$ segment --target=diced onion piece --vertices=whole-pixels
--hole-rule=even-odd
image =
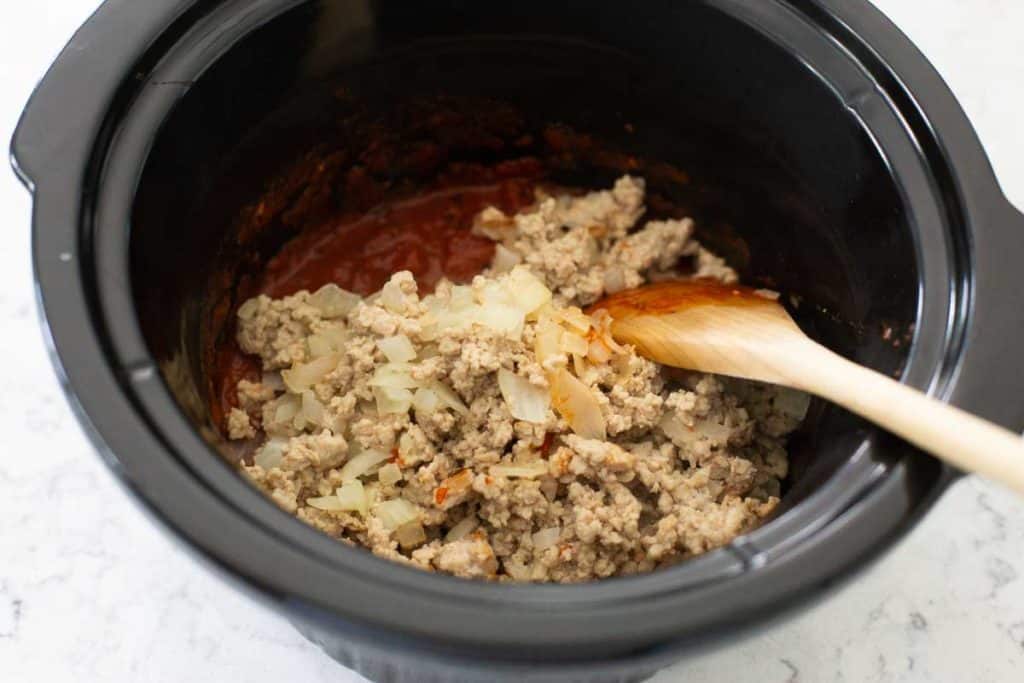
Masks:
[[[399,498],[380,502],[374,508],[374,514],[387,529],[394,530],[411,522],[418,522],[420,515],[418,507],[407,500]]]
[[[346,327],[341,322],[323,327],[319,330],[319,334],[325,338],[339,351],[343,350],[349,338],[349,333]]]
[[[535,312],[552,300],[552,293],[545,285],[524,266],[515,266],[508,277],[506,286],[513,297],[514,305],[527,315]]]
[[[531,384],[526,378],[520,377],[502,367],[498,372],[498,382],[501,393],[514,419],[535,423],[541,423],[545,421],[550,403],[550,395],[549,391]]]
[[[378,472],[378,480],[382,484],[387,485],[391,485],[401,481],[403,477],[400,468],[394,463],[389,463],[383,466]]]
[[[279,466],[287,449],[289,439],[278,437],[271,437],[254,455],[254,464],[261,467],[266,471]]]
[[[380,291],[379,296],[379,303],[386,309],[394,313],[400,313],[404,311],[405,305],[404,301],[405,297],[398,282],[392,279],[385,284]]]
[[[308,363],[296,363],[290,369],[282,371],[282,378],[289,391],[298,394],[320,382],[337,367],[339,356],[335,354],[330,354],[313,360]]]
[[[611,356],[609,349],[599,340],[595,340],[590,342],[587,354],[588,359],[595,363],[604,364],[610,360]]]
[[[383,338],[377,341],[378,347],[391,363],[405,363],[416,358],[416,352],[411,342],[405,334],[400,334],[395,336]]]
[[[474,297],[472,287],[461,285],[451,287],[450,302],[447,308],[451,311],[456,312],[470,308],[474,305]]]
[[[574,353],[572,356],[574,372],[575,372],[577,377],[584,378],[587,368],[583,355]]]
[[[352,310],[360,303],[361,299],[358,295],[343,289],[332,283],[328,283],[319,289],[309,297],[308,303],[319,310],[324,318],[335,318],[347,315]]]
[[[491,266],[492,270],[498,273],[504,273],[510,271],[521,262],[522,258],[518,253],[510,249],[499,243],[495,248],[495,252]]]
[[[714,441],[726,441],[733,430],[729,427],[709,419],[696,420],[695,428],[700,434]]]
[[[554,545],[559,541],[561,530],[559,527],[550,527],[540,530],[532,535],[533,546],[535,550],[543,550]]]
[[[469,410],[456,393],[441,381],[435,381],[428,386],[437,396],[441,404],[452,409],[456,412],[462,414],[466,414]]]
[[[319,426],[324,426],[326,417],[326,411],[324,406],[311,390],[302,391],[300,414],[308,423]]]
[[[386,363],[377,367],[372,378],[369,380],[368,384],[373,387],[382,387],[412,389],[418,387],[420,383],[412,377],[412,366],[405,363]]]
[[[529,581],[531,578],[531,573],[529,568],[518,562],[509,559],[505,559],[502,564],[507,574],[515,581]]]
[[[291,421],[298,413],[301,407],[301,400],[298,396],[292,395],[285,395],[277,399],[274,415],[274,422],[279,423],[285,423]]]
[[[437,411],[441,406],[441,401],[437,394],[431,388],[418,388],[413,396],[412,405],[416,412],[428,415]]]
[[[513,339],[521,339],[525,318],[525,314],[520,307],[502,303],[488,303],[482,306],[477,307],[472,322],[476,322],[494,331],[505,335]]]
[[[566,353],[581,355],[586,355],[589,349],[589,345],[586,339],[582,336],[568,330],[564,330],[560,336],[559,341],[559,350]]]
[[[659,426],[665,434],[678,446],[683,446],[694,443],[699,440],[699,435],[694,428],[687,425],[678,418],[668,414],[659,422]]]
[[[343,509],[341,501],[337,498],[339,497],[331,495],[333,496],[315,497],[309,498],[306,500],[306,504],[316,509],[327,511],[342,511]]]
[[[534,348],[537,361],[542,365],[548,360],[561,354],[559,343],[562,332],[561,327],[551,320],[547,318],[541,318],[536,328],[535,337],[535,344]]]
[[[592,324],[591,318],[582,312],[579,308],[572,306],[558,311],[559,317],[570,327],[583,334],[588,332]]]
[[[313,358],[319,358],[335,352],[337,350],[329,340],[321,335],[317,334],[313,334],[306,339],[309,354]]]
[[[604,440],[606,436],[606,425],[599,403],[589,388],[565,369],[561,368],[551,375],[551,387],[552,403],[556,409],[569,424],[575,433],[585,438]]]
[[[388,459],[389,455],[387,453],[374,449],[370,449],[362,452],[349,459],[342,468],[340,472],[340,477],[343,482],[353,481],[368,472],[371,468]]]
[[[803,420],[806,416],[810,403],[810,396],[803,392],[797,390],[784,387],[778,387],[776,395],[773,402],[774,407],[780,412],[798,421]]]
[[[379,415],[392,414],[399,414],[407,412],[412,407],[413,394],[408,388],[382,387],[373,387],[373,393],[375,397],[377,410]]]
[[[346,482],[336,490],[336,496],[340,502],[342,510],[359,512],[362,515],[366,515],[368,511],[368,503],[365,490],[361,481],[357,479]]]
[[[413,521],[398,527],[395,531],[395,538],[402,548],[407,549],[415,547],[426,541],[426,534],[422,526],[418,521]]]
[[[257,314],[259,307],[259,301],[258,296],[247,300],[238,307],[236,315],[240,320],[247,321],[253,319]]]
[[[444,541],[448,543],[460,540],[476,529],[479,524],[479,520],[475,516],[471,515],[462,519],[449,530],[445,536]]]
[[[398,441],[398,452],[401,459],[408,461],[413,459],[413,450],[416,446],[416,442],[413,436],[407,432],[403,432]]]
[[[546,475],[548,472],[548,464],[544,461],[538,461],[531,463],[506,465],[502,464],[498,465],[494,465],[489,468],[489,473],[494,476],[500,476],[508,478],[524,478],[531,479]]]
[[[262,385],[275,391],[285,391],[285,386],[279,372],[263,372],[261,379],[261,383]]]

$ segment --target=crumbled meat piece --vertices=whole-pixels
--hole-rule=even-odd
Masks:
[[[521,265],[491,269],[464,286],[442,280],[431,295],[420,291],[410,272],[397,272],[381,291],[340,311],[322,308],[330,297],[304,291],[277,300],[259,295],[238,310],[238,344],[263,361],[264,381],[238,383],[239,407],[228,415],[229,438],[264,440],[253,464],[241,464],[244,474],[282,508],[340,541],[366,547],[380,556],[424,569],[470,578],[510,581],[571,582],[654,570],[720,546],[758,525],[775,508],[788,465],[784,438],[798,426],[806,409],[806,397],[791,390],[697,373],[670,372],[611,341],[600,319],[578,309],[606,294],[670,275],[681,259],[693,260],[686,273],[733,282],[737,273],[695,241],[691,219],[644,221],[644,181],[626,176],[609,190],[577,196],[540,196],[536,204],[511,217],[492,207],[480,213],[473,229],[514,251]],[[557,373],[570,373],[588,424],[550,399]]]
[[[256,431],[252,425],[249,416],[245,411],[238,408],[233,408],[229,414],[227,422],[229,439],[244,439],[256,437]]]

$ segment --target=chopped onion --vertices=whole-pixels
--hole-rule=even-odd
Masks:
[[[392,414],[399,414],[407,412],[412,407],[413,394],[408,388],[384,387],[373,387],[373,393],[375,397],[377,410],[379,415]]]
[[[589,388],[565,369],[561,368],[551,375],[551,387],[552,403],[556,409],[569,424],[575,433],[585,438],[604,440],[606,436],[606,425],[599,403]]]
[[[327,511],[343,511],[342,503],[337,496],[333,496],[315,497],[309,498],[306,500],[306,504],[316,509]]]
[[[498,382],[501,393],[514,419],[535,423],[543,423],[546,419],[548,407],[550,406],[550,393],[546,390],[530,383],[526,378],[520,377],[502,367],[498,372]]]
[[[426,534],[421,524],[417,521],[410,522],[401,526],[395,530],[395,538],[401,547],[406,549],[415,547],[426,541]]]
[[[346,482],[336,490],[336,496],[340,502],[342,510],[354,511],[366,516],[368,510],[368,503],[365,490],[361,481],[357,479]]]
[[[441,381],[434,381],[428,387],[436,394],[442,405],[451,408],[457,413],[464,414],[468,413],[468,409],[456,393]]]
[[[476,529],[480,522],[475,516],[471,515],[464,518],[452,527],[445,536],[444,541],[449,543],[460,540]]]
[[[403,432],[398,441],[398,452],[400,457],[405,461],[410,461],[414,459],[412,451],[416,445],[414,437],[407,432]]]
[[[491,266],[492,270],[497,273],[504,273],[510,271],[521,262],[522,258],[518,253],[510,249],[499,243],[495,248],[495,252]]]
[[[384,308],[394,313],[400,313],[404,311],[405,305],[404,301],[405,297],[398,282],[392,279],[385,284],[380,291],[379,302]]]
[[[586,355],[589,350],[589,345],[586,339],[582,336],[570,331],[566,330],[560,335],[559,342],[559,349],[566,353],[581,355]]]
[[[524,324],[525,314],[521,309],[515,306],[501,303],[488,303],[476,308],[471,322],[476,322],[492,330],[517,340],[521,338]]]
[[[552,300],[552,293],[545,285],[524,266],[517,266],[512,269],[505,285],[513,298],[514,305],[527,315],[535,312]]]
[[[599,340],[595,340],[590,343],[587,354],[587,358],[595,363],[602,364],[606,363],[610,360],[611,356],[609,349]]]
[[[378,366],[368,384],[372,387],[381,387],[411,389],[417,387],[421,384],[412,377],[412,366],[405,363],[387,363]]]
[[[451,287],[450,302],[447,308],[452,311],[455,312],[467,309],[473,306],[475,302],[472,287],[461,285]]]
[[[714,441],[726,441],[732,432],[731,428],[709,419],[702,419],[695,422],[695,429],[702,435]]]
[[[374,466],[388,459],[389,455],[387,453],[374,449],[370,449],[362,452],[349,459],[342,468],[340,472],[340,477],[342,482],[346,482],[355,480],[366,473]]]
[[[336,351],[332,344],[327,339],[320,335],[315,334],[308,337],[306,341],[310,356],[314,358],[325,356]]]
[[[287,449],[289,438],[272,437],[258,450],[254,454],[254,464],[261,467],[266,471],[279,466]]]
[[[393,530],[411,522],[418,522],[420,514],[417,506],[407,500],[399,498],[380,502],[374,507],[374,514],[388,529]]]
[[[568,325],[577,331],[582,334],[586,334],[589,330],[592,324],[591,318],[582,312],[579,308],[572,306],[558,311],[558,316]]]
[[[258,296],[247,300],[238,307],[236,315],[240,320],[247,321],[253,319],[257,314],[259,307],[259,301]]]
[[[535,335],[535,344],[534,348],[537,361],[542,365],[548,360],[561,354],[559,342],[562,331],[560,326],[553,321],[547,318],[541,318],[537,325]]]
[[[586,364],[584,360],[584,355],[573,353],[572,355],[574,372],[575,372],[577,377],[583,378],[587,370]]]
[[[533,546],[535,550],[543,550],[554,545],[559,541],[561,530],[559,527],[550,527],[540,530],[532,535]]]
[[[330,354],[313,360],[308,363],[296,363],[290,369],[282,371],[282,378],[289,391],[298,394],[318,383],[337,367],[339,356],[335,354]]]
[[[806,416],[810,403],[810,396],[803,392],[797,390],[784,387],[778,387],[776,395],[773,402],[774,407],[780,412],[799,421],[803,420]]]
[[[320,402],[312,391],[308,390],[302,392],[300,415],[309,423],[319,426],[325,426],[326,411],[324,405]]]
[[[261,383],[262,385],[275,391],[285,391],[285,386],[279,372],[263,372],[261,379]]]
[[[378,480],[382,484],[387,485],[391,485],[401,481],[403,477],[400,468],[394,463],[389,463],[383,466],[378,472]]]
[[[692,444],[699,440],[699,436],[694,428],[687,425],[678,418],[668,414],[658,423],[661,429],[676,445],[681,446]]]
[[[286,423],[294,419],[301,407],[301,400],[298,396],[292,395],[285,395],[277,399],[274,415],[274,423]]]
[[[547,474],[549,470],[546,461],[537,461],[532,463],[507,465],[494,465],[489,468],[489,474],[496,476],[500,476],[508,478],[524,478],[533,479]]]
[[[361,299],[358,295],[343,289],[332,283],[328,283],[319,289],[309,297],[308,303],[319,310],[324,318],[336,318],[346,315],[360,303]]]
[[[413,408],[418,412],[428,415],[437,411],[441,406],[441,401],[436,392],[429,388],[422,387],[416,390],[412,402]]]
[[[411,342],[407,336],[403,334],[380,339],[377,343],[378,347],[391,363],[405,363],[416,358],[416,352]]]

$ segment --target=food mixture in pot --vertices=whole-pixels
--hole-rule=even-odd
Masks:
[[[363,546],[386,558],[463,577],[518,581],[574,582],[654,570],[712,549],[757,526],[779,503],[780,482],[787,473],[786,439],[806,414],[807,397],[789,389],[663,368],[613,341],[606,312],[588,309],[605,295],[659,278],[686,276],[736,281],[735,271],[693,239],[692,220],[644,220],[644,182],[627,175],[608,190],[579,196],[538,193],[536,201],[511,216],[492,206],[476,215],[472,231],[496,243],[490,265],[467,285],[442,279],[430,290],[406,271],[395,272],[380,291],[364,298],[331,284],[279,298],[259,295],[238,307],[237,341],[243,351],[260,357],[263,379],[237,383],[238,405],[226,415],[229,437],[256,445],[255,455],[239,467],[283,509],[340,541]]]

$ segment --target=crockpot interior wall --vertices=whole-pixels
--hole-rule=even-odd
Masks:
[[[829,87],[768,39],[696,2],[604,3],[597,10],[585,3],[372,3],[352,1],[302,4],[243,40],[188,89],[163,126],[139,184],[132,225],[132,285],[144,334],[158,362],[187,357],[187,369],[168,382],[198,427],[206,424],[208,395],[202,349],[205,320],[231,301],[210,294],[231,290],[230,281],[267,256],[289,236],[282,230],[268,232],[244,254],[231,231],[242,208],[255,203],[281,168],[311,149],[336,139],[338,122],[355,108],[384,122],[397,103],[435,94],[501,101],[539,130],[549,123],[564,124],[634,158],[665,162],[683,173],[649,178],[651,188],[698,219],[698,237],[729,256],[750,282],[778,288],[801,302],[796,314],[814,336],[841,353],[885,372],[898,372],[909,349],[891,341],[912,328],[918,303],[915,254],[897,188],[870,139]],[[850,455],[846,444],[863,426],[841,411],[819,405],[793,446],[794,469],[786,504],[794,503]],[[597,162],[560,169],[563,181],[610,182],[616,173]],[[491,160],[520,153],[508,147],[489,150]],[[411,33],[436,37],[408,42]]]

